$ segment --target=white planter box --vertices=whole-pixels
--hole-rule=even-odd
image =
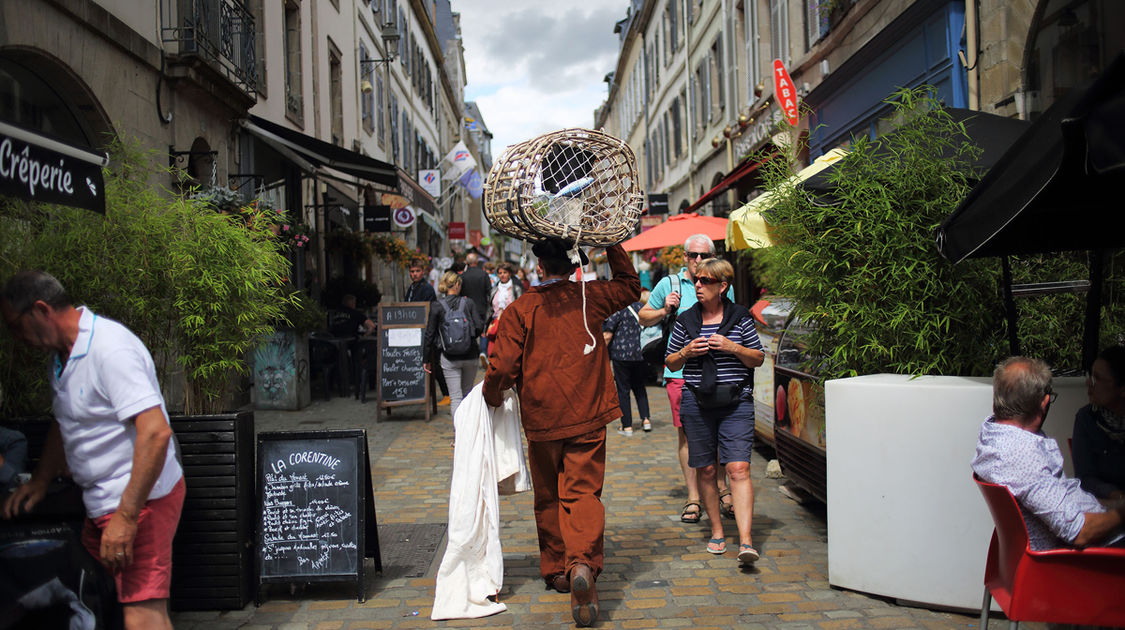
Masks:
[[[993,526],[989,512],[972,478],[970,469],[980,425],[991,412],[991,378],[922,377],[882,374],[827,381],[826,386],[826,413],[829,581],[832,585],[911,602],[978,611],[983,593],[984,564]],[[1084,379],[1076,377],[1054,379],[1054,389],[1059,395],[1044,425],[1045,433],[1059,441],[1069,475],[1072,471],[1067,441],[1072,431],[1075,412],[1087,402]]]

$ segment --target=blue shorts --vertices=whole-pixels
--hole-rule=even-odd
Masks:
[[[749,462],[754,438],[754,408],[751,387],[745,388],[737,405],[716,409],[700,409],[691,388],[684,386],[680,410],[681,421],[688,444],[689,454],[688,465],[693,468],[700,468],[715,464],[717,453],[719,462],[722,466],[732,462]]]

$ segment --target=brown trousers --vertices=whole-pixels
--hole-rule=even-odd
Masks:
[[[544,578],[569,571],[577,564],[587,564],[595,577],[603,570],[605,511],[600,499],[604,481],[606,446],[606,428],[602,428],[585,434],[560,440],[528,442],[529,464],[534,492],[534,507],[540,550],[540,571]]]

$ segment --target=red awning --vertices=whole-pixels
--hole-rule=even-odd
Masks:
[[[748,175],[756,170],[762,165],[777,155],[777,153],[773,153],[763,159],[756,161],[752,158],[748,158],[715,186],[688,207],[681,212],[685,213],[692,212],[722,193]]]

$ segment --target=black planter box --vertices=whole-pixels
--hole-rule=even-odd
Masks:
[[[230,414],[171,417],[171,424],[179,444],[186,485],[186,496],[181,519],[173,545],[173,568],[170,605],[173,610],[241,610],[251,600],[254,583],[253,569],[254,563],[252,530],[254,511],[254,416],[252,410]]]

